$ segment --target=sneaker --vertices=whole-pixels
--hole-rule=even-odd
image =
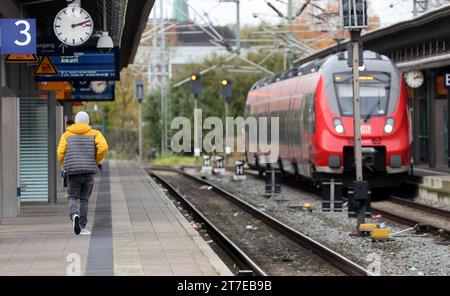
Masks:
[[[76,235],[79,235],[81,231],[80,222],[80,218],[78,214],[74,214],[72,217],[73,223],[73,229]]]
[[[82,228],[80,234],[80,235],[87,236],[91,235],[91,232],[85,228]]]

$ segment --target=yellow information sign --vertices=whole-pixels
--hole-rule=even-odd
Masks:
[[[29,64],[37,63],[39,60],[36,54],[8,54],[7,56],[6,54],[5,61],[7,63],[31,63]]]
[[[62,81],[64,82],[39,82],[38,85],[38,90],[45,91],[54,91],[56,95],[56,99],[59,100],[67,100],[71,99],[71,95],[73,90],[73,86],[70,82],[66,81]]]
[[[46,56],[44,56],[40,61],[36,68],[34,72],[34,75],[56,75],[59,73],[58,72],[54,64],[50,58]]]

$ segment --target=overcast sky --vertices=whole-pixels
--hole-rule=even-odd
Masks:
[[[219,3],[219,0],[188,0],[189,5],[199,14],[203,16],[207,15],[212,23],[216,25],[235,24],[236,16],[236,3]],[[373,11],[380,16],[383,26],[392,24],[411,17],[412,5],[413,0],[370,0]],[[273,10],[268,7],[264,0],[241,0],[241,23],[247,24],[257,25],[261,19],[275,23],[279,21],[279,17],[276,16]],[[286,12],[286,6],[287,0],[270,0],[281,12]],[[166,16],[170,17],[172,14],[172,4],[175,0],[164,0],[167,5],[165,9]],[[191,10],[191,18],[198,21],[200,18]],[[294,3],[302,3],[302,0],[294,0]],[[256,13],[260,16],[256,19],[252,14]],[[318,2],[321,0],[314,0]]]

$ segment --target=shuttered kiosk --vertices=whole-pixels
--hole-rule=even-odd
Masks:
[[[56,202],[57,196],[56,192],[57,164],[57,158],[56,151],[57,147],[56,122],[56,102],[55,93],[51,91],[47,92],[40,91],[20,94],[20,182],[19,189],[20,200],[22,203],[33,202],[47,202],[52,203]]]

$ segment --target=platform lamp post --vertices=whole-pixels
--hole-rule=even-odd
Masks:
[[[368,182],[363,180],[362,154],[361,119],[360,84],[359,68],[364,66],[362,45],[360,39],[362,29],[368,27],[367,0],[340,0],[340,10],[342,26],[350,32],[351,40],[348,50],[348,62],[353,72],[353,95],[354,117],[354,155],[356,171],[356,179],[353,183],[353,194],[349,197],[353,199],[351,202],[354,207],[357,220],[357,232],[360,233],[360,225],[365,222],[366,209],[370,199]]]
[[[144,83],[142,80],[138,80],[135,84],[135,97],[138,103],[138,141],[139,159],[139,163],[142,163],[143,157],[143,151],[142,126],[142,109],[141,105],[144,98]]]
[[[201,74],[199,73],[193,73],[191,76],[190,87],[191,91],[194,96],[195,100],[194,106],[194,116],[196,116],[197,112],[195,112],[198,109],[199,105],[199,98],[201,90],[202,85],[201,82]],[[201,127],[197,126],[197,123],[195,123],[199,121],[194,119],[195,124],[194,127],[194,148],[195,164],[196,170],[200,170],[199,158],[202,150],[201,147],[200,131]]]
[[[225,79],[221,81],[221,94],[224,100],[225,121],[226,124],[227,117],[229,116],[229,103],[228,103],[232,98],[232,80],[228,79]],[[232,155],[231,154],[232,147],[228,146],[229,141],[228,136],[229,138],[228,132],[226,133],[225,146],[225,151],[224,156],[225,154],[224,162],[225,169],[226,167],[228,155]]]

